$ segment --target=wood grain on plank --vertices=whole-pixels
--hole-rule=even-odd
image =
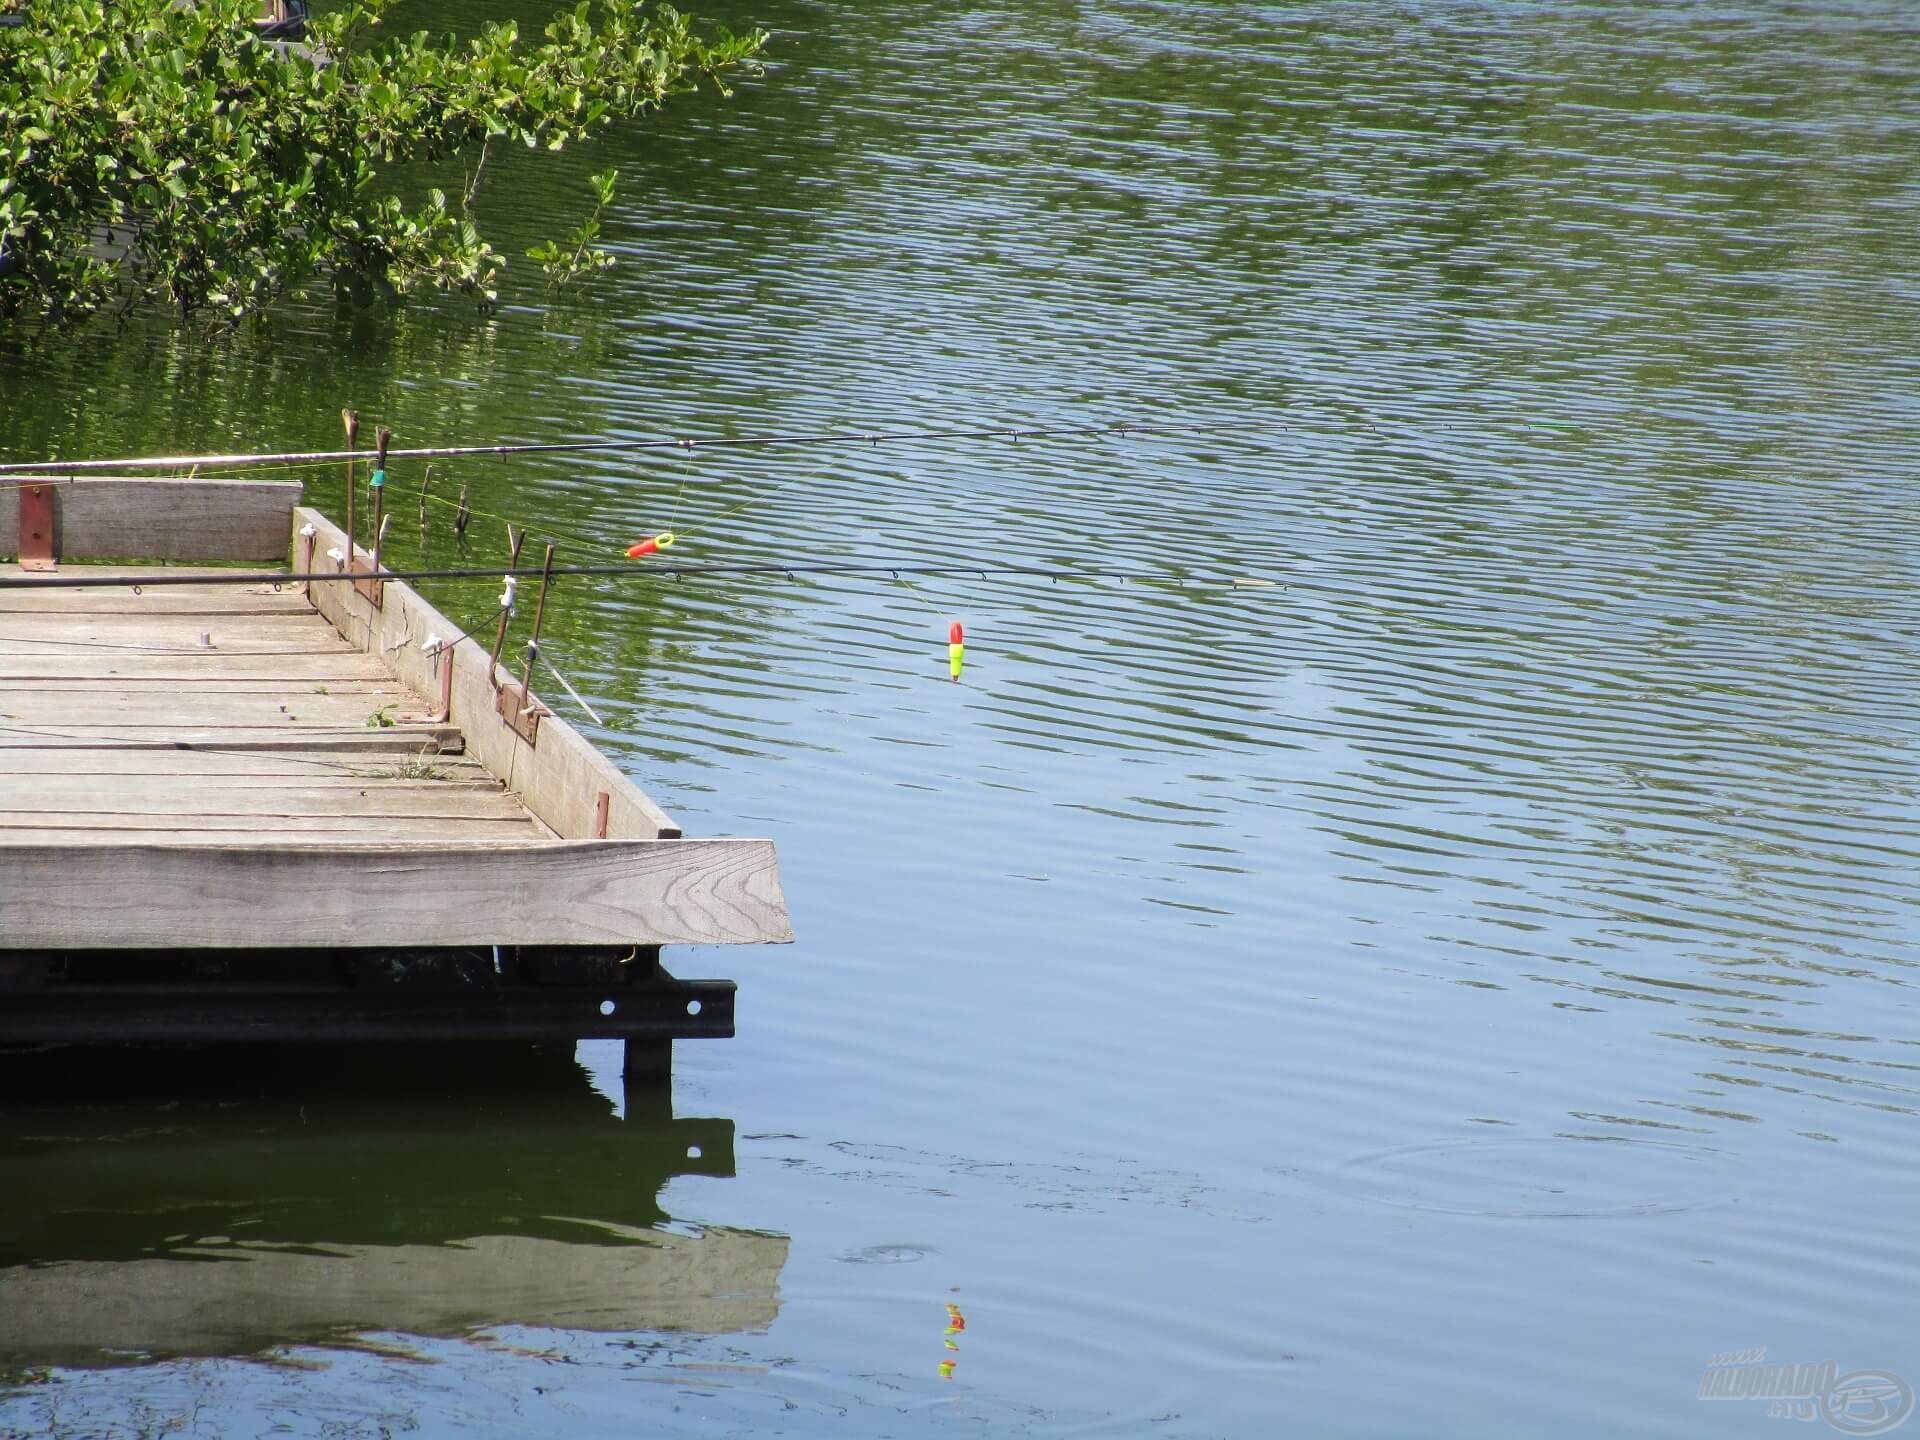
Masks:
[[[457,753],[463,741],[457,726],[398,726],[377,729],[364,727],[342,729],[319,726],[281,726],[181,727],[150,735],[106,725],[26,725],[0,720],[0,749],[59,749],[80,747],[131,750],[146,749],[305,750],[392,756],[426,756]]]
[[[23,840],[56,844],[79,833],[144,833],[169,837],[207,830],[243,832],[292,844],[330,844],[339,836],[368,841],[540,840],[544,838],[524,811],[487,817],[426,814],[341,813],[297,815],[221,813],[216,806],[202,812],[182,815],[63,812],[56,814],[0,810],[0,857],[8,846]]]
[[[203,851],[211,849],[255,849],[266,843],[281,843],[282,835],[264,830],[253,820],[238,820],[224,828],[183,828],[158,820],[144,827],[130,823],[107,829],[66,828],[13,831],[0,828],[0,867],[5,867],[8,850],[51,846],[120,847],[147,845]],[[340,831],[297,842],[302,847],[338,848],[345,843],[373,843],[405,848],[453,841],[465,843],[483,840],[489,847],[548,843],[530,820],[513,828],[510,836],[500,827],[445,836],[396,833],[373,828]]]
[[[310,613],[311,608],[295,586],[272,591],[229,585],[149,587],[133,593],[138,580],[129,577],[123,584],[77,588],[42,586],[0,589],[0,616],[112,617],[127,614],[154,617],[185,614],[232,619]],[[58,574],[69,577],[92,575],[97,567],[63,565]],[[26,575],[15,567],[0,564],[0,575]],[[120,574],[118,567],[100,567],[100,574]]]
[[[0,679],[29,680],[123,676],[175,680],[185,685],[213,678],[298,681],[308,685],[346,679],[385,679],[390,672],[373,657],[355,653],[322,652],[262,656],[202,651],[198,653],[154,654],[72,650],[0,656]]]
[[[149,949],[242,946],[409,946],[413,945],[775,943],[792,939],[770,840],[565,841],[505,846],[487,844],[179,847],[167,845],[8,844],[0,838],[0,933],[12,947]]]
[[[46,679],[0,679],[0,696],[23,693],[97,693],[164,694],[178,683],[168,677],[140,676],[66,676]],[[197,677],[195,687],[213,694],[288,694],[288,682],[280,677]],[[370,695],[403,693],[404,688],[390,676],[327,682],[309,682],[292,688],[291,693],[324,693]]]
[[[13,823],[27,817],[57,823],[69,817],[135,816],[226,817],[243,815],[288,818],[364,815],[376,818],[423,818],[528,821],[527,812],[517,800],[500,788],[426,781],[361,781],[356,784],[219,786],[183,778],[164,780],[150,776],[137,786],[102,785],[96,777],[0,776],[0,816]]]
[[[39,628],[37,633],[0,633],[0,657],[28,656],[51,653],[82,658],[89,656],[187,656],[217,660],[239,656],[276,657],[286,654],[355,654],[353,650],[340,644],[337,637],[327,633],[291,633],[274,636],[225,634],[216,627],[210,631],[198,629],[203,622],[193,617],[194,630],[178,627],[168,634],[156,628],[147,634],[118,633],[99,627],[80,629]]]
[[[413,757],[383,753],[364,754],[323,748],[307,749],[293,742],[268,750],[162,749],[131,750],[66,748],[17,752],[0,761],[0,775],[63,776],[95,776],[116,779],[142,777],[194,779],[208,784],[353,783],[390,778],[396,770],[417,763]],[[427,757],[431,764],[464,783],[484,783],[499,787],[500,781],[471,759],[453,753]]]
[[[329,625],[316,626],[312,610],[295,602],[269,610],[219,612],[210,602],[201,602],[188,609],[151,613],[134,602],[116,597],[112,606],[87,610],[38,608],[0,612],[0,638],[83,635],[94,631],[110,638],[135,639],[154,633],[179,634],[194,628],[209,629],[219,635],[277,637],[296,633],[329,640],[338,639]],[[197,628],[187,625],[182,616],[206,617]]]
[[[151,693],[105,690],[74,690],[27,693],[0,690],[0,720],[36,724],[98,724],[145,730],[155,726],[266,725],[324,724],[333,727],[426,722],[429,718],[425,704],[394,686],[391,692],[363,694],[318,693],[312,690],[209,692],[190,687]]]

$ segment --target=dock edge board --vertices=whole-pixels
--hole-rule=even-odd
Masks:
[[[563,839],[670,839],[682,836],[680,826],[574,728],[549,710],[541,715],[535,741],[530,744],[501,716],[496,698],[503,688],[517,694],[521,679],[490,666],[491,654],[478,637],[459,638],[461,630],[404,582],[387,581],[377,603],[349,582],[319,582],[308,586],[315,606],[353,646],[384,661],[401,681],[428,699],[445,698],[449,720],[465,734],[467,753],[505,783],[543,824]],[[347,554],[345,533],[310,505],[295,508],[293,565],[318,571],[345,568],[328,553]],[[371,557],[363,547],[354,551],[358,563],[370,566]],[[434,637],[449,643],[429,654],[426,647]],[[300,533],[312,525],[310,541]]]
[[[15,491],[43,491],[52,521],[51,549],[64,561],[123,560],[138,557],[143,562],[263,562],[283,559],[286,517],[303,491],[299,481],[234,480],[88,476],[82,480],[57,474],[26,478],[0,488],[0,558],[19,554],[21,502]]]
[[[353,845],[269,844],[189,846],[0,845],[0,949],[59,949],[80,946],[123,949],[497,945],[640,945],[790,942],[793,938],[770,839],[710,840]]]

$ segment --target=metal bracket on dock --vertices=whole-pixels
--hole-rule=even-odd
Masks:
[[[284,952],[166,952],[143,954],[134,964],[109,952],[92,952],[70,959],[37,951],[0,964],[0,1045],[417,1040],[723,1039],[735,1034],[735,983],[729,980],[679,979],[658,968],[657,952],[644,965],[624,968],[602,956],[508,949],[506,974],[498,976],[483,951],[393,952],[309,955]]]
[[[53,484],[48,482],[19,485],[18,558],[21,569],[29,571],[53,571],[58,569],[54,546],[55,524]]]
[[[497,691],[496,706],[502,719],[524,740],[531,746],[537,744],[539,720],[550,712],[542,703],[522,689],[507,685]]]
[[[430,718],[437,723],[445,723],[451,719],[451,704],[455,665],[454,652],[457,642],[443,642],[434,657],[439,672],[439,707],[437,713]]]
[[[376,609],[383,609],[384,601],[384,580],[364,580],[356,578],[352,582],[353,589],[374,605]],[[350,563],[350,570],[354,575],[378,573],[377,566],[363,563],[357,552]]]
[[[556,546],[550,542],[546,547],[544,564],[531,633],[528,639],[524,673],[516,693],[511,687],[500,687],[496,678],[496,706],[501,717],[531,746],[537,743],[538,724],[541,717],[550,712],[532,697],[530,686],[533,666],[538,653],[545,604],[551,581]],[[522,536],[515,540],[513,550],[516,565]],[[504,615],[501,634],[505,634]]]

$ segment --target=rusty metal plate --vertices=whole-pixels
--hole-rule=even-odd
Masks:
[[[548,711],[538,700],[528,696],[523,706],[521,690],[512,686],[506,686],[499,691],[496,702],[498,713],[529,745],[536,745],[539,721]]]
[[[368,600],[377,608],[383,609],[384,593],[384,581],[376,580],[364,580],[356,578],[351,582],[355,591]],[[363,561],[360,556],[354,555],[350,571],[356,575],[378,573],[369,561]]]

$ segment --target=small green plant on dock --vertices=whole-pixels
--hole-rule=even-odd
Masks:
[[[424,753],[420,756],[407,758],[393,764],[374,768],[360,773],[364,778],[438,781],[448,778],[450,771],[448,767],[429,758]]]
[[[68,327],[106,309],[124,314],[149,303],[230,324],[319,279],[361,303],[425,288],[459,291],[491,303],[502,258],[481,235],[470,209],[494,140],[551,151],[688,93],[752,63],[765,33],[699,35],[677,10],[642,0],[584,0],[546,24],[543,41],[524,44],[515,21],[487,22],[476,37],[377,34],[392,0],[352,0],[312,20],[306,45],[275,45],[255,33],[256,0],[53,0],[27,8],[22,24],[0,27],[0,327],[23,320]],[[595,179],[601,206],[552,258],[568,276],[606,267],[592,243],[612,184]],[[421,183],[410,200],[391,190],[391,168],[421,164],[459,171],[455,196]]]

